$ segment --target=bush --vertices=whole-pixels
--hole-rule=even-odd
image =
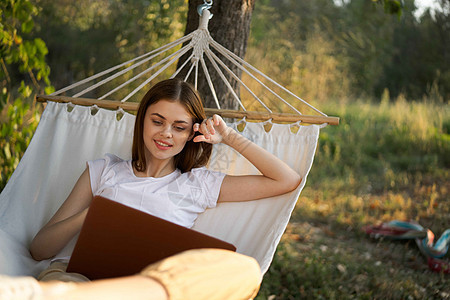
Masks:
[[[2,166],[0,172],[0,191],[2,191],[18,164],[30,142],[38,124],[40,117],[38,110],[32,104],[31,106],[19,98],[12,104],[7,104],[0,110],[0,165]]]

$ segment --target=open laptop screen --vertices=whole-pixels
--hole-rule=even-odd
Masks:
[[[95,196],[91,204],[67,268],[67,272],[73,272],[80,273],[92,280],[97,279],[125,276],[137,274],[146,266],[157,261],[189,249],[208,248],[218,248],[236,251],[235,247],[231,244],[218,239],[184,227],[105,198],[100,196]]]

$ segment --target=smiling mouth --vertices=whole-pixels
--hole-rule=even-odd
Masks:
[[[172,147],[172,145],[164,143],[165,142],[155,140],[156,145],[161,147],[164,148],[168,148]]]

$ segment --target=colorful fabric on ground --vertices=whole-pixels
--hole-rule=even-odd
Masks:
[[[384,238],[399,239],[414,239],[420,250],[428,259],[428,264],[431,270],[438,272],[450,273],[450,262],[447,260],[438,259],[445,256],[449,250],[450,242],[450,229],[445,230],[439,239],[435,242],[435,236],[432,231],[423,227],[418,223],[411,221],[412,222],[394,220],[387,223],[382,223],[378,225],[371,225],[363,227],[363,230],[372,237],[377,238],[386,237]]]

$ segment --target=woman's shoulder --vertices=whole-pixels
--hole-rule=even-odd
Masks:
[[[189,175],[194,175],[192,176],[204,174],[210,172],[210,171],[207,167],[203,166],[204,167],[193,168],[189,171],[185,172],[185,174]]]
[[[103,169],[110,169],[115,167],[126,166],[126,165],[129,161],[125,160],[114,154],[108,153],[106,153],[103,158],[100,158],[89,162],[89,166],[90,166]]]
[[[105,160],[110,164],[115,164],[127,162],[127,160],[125,160],[118,156],[114,154],[108,153],[106,153],[104,157]]]
[[[204,179],[212,176],[215,177],[223,177],[227,174],[221,173],[223,172],[215,171],[210,169],[205,166],[202,167],[194,168],[187,172],[190,177],[195,177],[200,179]]]

